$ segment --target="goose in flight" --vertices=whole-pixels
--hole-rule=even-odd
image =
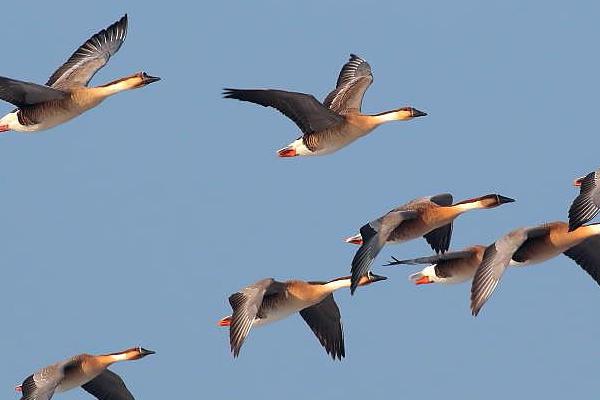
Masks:
[[[0,99],[16,105],[16,109],[0,118],[0,131],[36,132],[54,127],[67,121],[98,105],[106,98],[122,91],[143,87],[161,79],[142,72],[118,79],[98,87],[87,87],[89,82],[98,70],[100,70],[119,49],[124,42],[127,32],[127,14],[120,19],[94,35],[79,47],[63,65],[58,68],[44,85],[21,81],[0,76]]]
[[[408,120],[428,114],[411,107],[404,107],[373,115],[361,114],[361,106],[364,94],[373,81],[373,77],[370,65],[363,59],[351,53],[349,60],[343,67],[339,75],[335,89],[328,95],[322,103],[313,96],[308,94],[270,89],[224,89],[224,97],[258,104],[267,107],[273,107],[293,121],[303,133],[301,137],[277,152],[280,157],[287,157],[321,155],[332,153],[346,146],[360,137],[364,136],[383,123],[396,120]]]
[[[352,261],[352,278],[351,293],[354,293],[360,278],[368,273],[375,258],[386,243],[402,243],[423,236],[436,253],[445,253],[449,248],[452,232],[452,223],[459,215],[472,210],[494,208],[506,203],[514,202],[513,199],[497,194],[491,194],[466,200],[453,204],[453,197],[449,192],[432,196],[415,199],[362,226],[359,234],[346,239],[347,243],[361,244]]]
[[[292,280],[280,282],[270,278],[263,279],[231,295],[229,301],[233,311],[232,315],[222,318],[217,325],[229,327],[231,353],[237,357],[244,342],[252,327],[262,326],[287,317],[292,314],[299,312],[302,317],[314,333],[326,351],[332,358],[341,360],[345,355],[344,339],[339,309],[333,297],[333,291],[350,286],[350,277],[342,277],[326,282],[307,282],[299,280]],[[360,279],[358,285],[365,286],[388,278],[373,274],[368,274]]]
[[[139,347],[135,347],[120,352],[100,355],[81,354],[43,368],[26,378],[23,383],[14,389],[22,394],[21,400],[50,400],[55,392],[63,392],[80,386],[99,400],[134,400],[133,396],[119,376],[106,368],[116,362],[140,359],[155,352]]]
[[[471,289],[471,310],[473,315],[477,316],[483,306],[488,300],[496,288],[508,265],[521,266],[536,264],[558,256],[562,253],[573,260],[582,268],[600,285],[600,224],[583,225],[573,230],[569,230],[569,224],[558,221],[533,227],[520,228],[510,232],[486,248],[481,264],[476,270]]]

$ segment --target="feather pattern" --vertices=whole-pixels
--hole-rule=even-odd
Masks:
[[[92,78],[108,61],[120,48],[126,38],[128,22],[126,13],[121,19],[111,25],[107,28],[100,31],[94,35],[83,44],[71,55],[69,59],[52,74],[46,84],[48,86],[59,89],[69,89],[86,86]]]
[[[349,61],[343,67],[340,73],[336,84],[336,88],[328,95],[324,101],[324,105],[333,111],[342,114],[350,112],[360,112],[363,98],[366,91],[373,81],[373,77],[370,65],[363,59],[351,53]]]

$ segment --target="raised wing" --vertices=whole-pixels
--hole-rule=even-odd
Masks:
[[[360,111],[364,94],[373,81],[372,71],[370,65],[363,59],[351,53],[349,61],[343,67],[340,73],[336,84],[336,88],[327,96],[324,102],[325,106],[334,111],[342,114],[351,111]]]
[[[229,301],[233,311],[230,329],[230,345],[234,358],[238,356],[242,345],[251,328],[255,318],[262,304],[265,294],[273,295],[279,293],[283,290],[283,285],[271,278],[267,278],[259,281],[230,296]]]
[[[84,390],[91,394],[99,400],[134,400],[133,396],[126,386],[124,382],[120,376],[110,370],[106,369],[98,376],[82,386]]]
[[[580,192],[573,202],[569,210],[569,229],[571,231],[593,219],[597,215],[600,210],[600,191],[599,184],[600,174],[597,170],[590,173],[581,181]]]
[[[120,48],[124,41],[127,33],[127,27],[128,21],[126,14],[121,19],[104,29],[94,35],[78,48],[65,63],[54,72],[45,85],[60,89],[67,89],[86,86],[92,78],[108,61]]]
[[[492,294],[497,286],[506,268],[509,264],[514,254],[523,244],[527,240],[542,236],[548,234],[549,230],[548,226],[541,226],[532,228],[520,228],[513,231],[504,236],[491,245],[487,247],[483,255],[483,259],[474,276],[471,289],[471,312],[476,317],[483,306]]]
[[[345,351],[343,333],[340,312],[332,293],[323,300],[317,304],[300,311],[300,314],[309,326],[327,352],[334,359],[342,359],[345,355]]]
[[[353,294],[361,277],[367,274],[375,258],[386,242],[391,232],[405,220],[415,218],[418,213],[408,210],[402,211],[394,210],[381,217],[362,226],[360,232],[362,237],[363,243],[356,253],[352,261],[351,293]]]
[[[22,107],[50,101],[62,99],[66,97],[66,93],[62,91],[33,83],[16,80],[4,77],[0,77],[0,99],[8,102],[18,107]]]
[[[266,107],[273,107],[292,120],[300,129],[305,134],[319,132],[340,124],[344,122],[344,118],[325,107],[311,95],[300,93],[280,90],[264,89],[229,89],[225,88],[223,93],[224,98],[228,98],[251,102]]]

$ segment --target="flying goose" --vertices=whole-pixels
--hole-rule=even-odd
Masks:
[[[219,321],[217,325],[230,327],[230,347],[234,357],[238,356],[242,345],[252,327],[263,326],[287,317],[292,314],[299,312],[327,352],[335,360],[345,357],[344,341],[339,309],[333,297],[333,291],[350,286],[350,277],[342,277],[326,282],[307,282],[299,280],[292,280],[280,282],[270,278],[263,279],[231,295],[229,301],[233,311],[232,315],[224,317]],[[360,279],[358,285],[365,286],[388,278],[372,274],[368,274]]]
[[[335,89],[326,97],[322,104],[313,96],[308,94],[270,89],[224,89],[224,97],[251,102],[267,107],[274,107],[294,122],[304,135],[277,152],[280,157],[323,155],[334,152],[367,134],[381,124],[396,120],[408,120],[428,114],[410,107],[405,107],[373,115],[361,114],[361,104],[365,92],[372,82],[373,78],[370,66],[365,60],[351,53],[349,60],[343,67],[339,75]]]
[[[508,233],[486,248],[481,264],[477,269],[471,286],[471,310],[473,315],[477,316],[483,306],[495,290],[507,266],[522,266],[540,263],[557,256],[562,253],[572,259],[581,267],[600,285],[600,224],[593,224],[580,226],[573,230],[569,230],[569,225],[564,222],[557,221],[533,227],[519,228]]]
[[[0,118],[0,132],[12,131],[25,132],[35,132],[51,128],[67,121],[98,105],[108,97],[122,91],[143,87],[161,79],[141,72],[119,79],[97,87],[86,87],[97,71],[101,69],[119,49],[125,39],[127,31],[127,15],[124,15],[121,19],[94,35],[76,50],[67,61],[52,74],[45,86],[4,77],[0,77],[0,99],[13,104],[18,108]]]
[[[426,257],[402,260],[392,257],[392,261],[388,262],[385,266],[404,265],[415,265],[424,264],[429,265],[420,271],[409,276],[410,280],[417,285],[436,283],[441,284],[455,284],[464,282],[473,278],[476,270],[481,263],[486,246],[480,245],[475,245],[459,251],[453,251]]]
[[[118,375],[106,368],[115,362],[140,359],[155,352],[139,347],[135,347],[120,352],[100,355],[80,354],[41,369],[28,377],[15,390],[22,393],[21,400],[50,400],[55,392],[63,392],[80,386],[99,400],[134,400],[133,396]]]
[[[469,210],[493,208],[506,203],[514,202],[513,199],[497,194],[491,194],[466,200],[453,204],[453,196],[447,192],[433,196],[415,199],[362,226],[359,234],[346,239],[348,243],[361,244],[352,261],[352,278],[351,293],[355,292],[359,278],[367,274],[375,258],[386,243],[402,243],[423,236],[436,253],[445,253],[449,248],[452,232],[452,223],[455,218]]]

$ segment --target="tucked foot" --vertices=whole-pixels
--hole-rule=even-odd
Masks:
[[[22,387],[23,386],[19,385],[14,388],[16,392],[17,392],[21,393],[22,391]]]
[[[2,132],[6,132],[11,130],[10,129],[8,125],[0,125],[0,133]]]
[[[232,318],[231,317],[231,316],[226,316],[228,317],[223,318],[219,321],[217,325],[222,327],[226,327],[231,325]]]

